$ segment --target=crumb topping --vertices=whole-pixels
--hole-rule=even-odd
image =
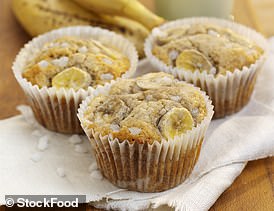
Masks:
[[[121,140],[127,140],[131,142],[136,141],[140,143],[157,141],[173,139],[175,136],[179,136],[196,127],[204,119],[207,114],[206,104],[205,100],[200,91],[190,85],[179,82],[170,74],[162,73],[152,73],[133,79],[122,79],[112,85],[109,91],[108,95],[99,95],[92,99],[85,113],[85,123],[88,127],[100,132],[103,136],[111,134],[112,137]]]
[[[236,68],[241,70],[244,66],[248,67],[256,62],[264,52],[262,48],[261,48],[253,42],[227,28],[223,28],[209,23],[207,24],[194,24],[166,30],[161,32],[157,31],[153,33],[156,36],[156,40],[153,46],[152,53],[167,65],[175,67],[182,68],[187,71],[194,71],[199,70],[200,72],[205,71],[209,74],[217,76],[222,74],[224,75],[228,71],[233,72]]]

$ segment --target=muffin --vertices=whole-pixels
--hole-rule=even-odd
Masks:
[[[51,130],[64,133],[83,133],[77,116],[77,110],[80,103],[84,99],[97,87],[120,77],[130,77],[134,74],[137,63],[137,54],[133,45],[125,39],[118,35],[112,32],[98,28],[88,27],[71,27],[53,31],[45,34],[34,39],[24,47],[16,58],[13,67],[14,75],[25,92],[37,120],[42,125]]]
[[[247,104],[253,91],[257,76],[260,69],[266,56],[266,42],[264,38],[254,31],[238,24],[224,20],[211,18],[190,18],[171,22],[154,29],[152,33],[146,42],[146,55],[158,69],[172,74],[181,80],[184,80],[198,86],[207,93],[213,102],[215,112],[213,117],[220,118],[232,114],[238,111]]]
[[[172,75],[164,73],[150,73],[134,79],[120,79],[95,90],[93,95],[87,98],[81,105],[78,114],[82,126],[88,137],[94,149],[98,165],[103,175],[111,182],[119,187],[142,192],[157,192],[166,190],[176,186],[183,182],[191,172],[199,156],[200,150],[206,130],[213,114],[213,108],[207,96],[197,88],[185,83],[174,79]]]

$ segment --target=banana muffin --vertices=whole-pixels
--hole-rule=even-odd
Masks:
[[[16,58],[12,68],[15,76],[18,82],[24,91],[37,121],[43,126],[50,130],[70,134],[79,133],[83,133],[77,114],[78,107],[83,100],[93,92],[96,87],[99,87],[120,77],[127,78],[132,77],[135,73],[138,61],[138,54],[133,44],[121,36],[110,31],[96,27],[84,26],[73,26],[54,30],[34,38],[22,48]]]
[[[263,36],[251,29],[231,21],[214,18],[194,17],[169,22],[161,26],[154,29],[146,41],[145,48],[146,55],[152,64],[159,70],[172,74],[177,78],[193,84],[199,87],[207,93],[213,102],[215,112],[213,117],[220,118],[235,113],[242,109],[248,102],[253,91],[257,76],[265,60],[267,51],[267,41]]]
[[[23,77],[30,81],[33,85],[37,84],[40,88],[45,86],[48,87],[65,88],[67,89],[72,88],[75,90],[86,89],[90,86],[96,86],[100,84],[103,84],[122,75],[129,69],[130,63],[127,57],[115,49],[108,47],[93,39],[82,39],[78,37],[72,37],[66,36],[45,44],[35,58],[31,60],[27,65],[23,73]]]
[[[198,135],[193,131],[201,129],[201,125],[208,124],[213,114],[207,98],[199,89],[187,84],[174,79],[172,75],[164,73],[150,73],[134,79],[121,79],[112,84],[107,94],[100,94],[93,98],[87,103],[85,108],[80,107],[79,116],[82,125],[95,149],[98,163],[103,175],[113,183],[123,188],[145,192],[153,192],[165,190],[180,184],[190,173],[199,155],[201,144],[203,140],[203,134]],[[126,143],[130,149],[120,146],[118,150],[115,145],[116,140],[118,145]],[[156,164],[157,155],[161,154],[162,149],[164,154],[160,156],[163,160]],[[156,170],[157,169],[163,173],[163,177],[156,177]],[[175,151],[165,152],[163,151],[173,147]],[[162,162],[169,162],[172,166],[167,167]],[[124,166],[123,162],[131,163],[132,166]],[[121,160],[121,166],[115,162],[117,159]],[[146,166],[151,166],[147,169],[140,170]],[[109,162],[105,157],[112,157]],[[149,151],[150,147],[154,149],[154,152]],[[117,158],[119,151],[123,153]],[[184,174],[179,178],[178,174]]]

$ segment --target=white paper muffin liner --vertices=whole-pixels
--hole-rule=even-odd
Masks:
[[[107,30],[96,27],[84,26],[77,26],[75,27],[68,27],[52,31],[39,36],[28,43],[27,43],[17,56],[12,68],[16,78],[26,95],[38,122],[47,128],[54,131],[65,133],[81,133],[83,132],[77,117],[77,110],[79,105],[87,96],[91,94],[94,89],[90,86],[87,90],[81,89],[77,91],[71,89],[57,89],[53,87],[44,87],[40,88],[36,85],[33,85],[24,78],[22,77],[22,73],[28,61],[29,61],[35,57],[44,44],[63,36],[76,36],[85,39],[92,38],[101,42],[107,46],[115,48],[128,57],[130,64],[129,70],[121,76],[124,78],[132,77],[136,71],[138,60],[138,56],[135,47],[127,40],[121,36]]]
[[[166,190],[181,184],[190,174],[199,156],[201,147],[205,136],[206,131],[213,115],[213,107],[209,98],[204,92],[201,92],[206,103],[207,115],[201,123],[191,130],[186,133],[171,140],[154,141],[153,144],[146,143],[142,144],[136,143],[131,143],[127,140],[123,140],[113,139],[111,134],[107,135],[103,137],[99,131],[95,131],[88,127],[91,122],[85,119],[85,112],[88,108],[89,104],[96,95],[107,95],[111,87],[117,81],[112,82],[97,88],[92,95],[82,102],[78,111],[78,116],[85,132],[88,137],[95,152],[97,163],[102,173],[110,182],[119,187],[142,192],[157,192]]]
[[[237,112],[247,104],[253,91],[257,76],[267,56],[268,49],[266,40],[262,35],[251,29],[242,25],[229,21],[221,19],[202,17],[195,17],[193,18],[188,18],[169,22],[157,28],[154,28],[152,32],[145,42],[145,53],[151,64],[159,70],[172,74],[177,78],[193,84],[199,87],[207,93],[213,102],[215,112],[214,114],[214,118],[220,118]],[[169,66],[152,54],[153,45],[157,38],[157,36],[164,33],[163,31],[168,29],[175,28],[186,25],[196,24],[197,23],[210,23],[218,25],[225,28],[228,28],[241,35],[253,41],[264,50],[264,54],[253,64],[249,67],[243,67],[241,70],[237,69],[233,72],[228,71],[225,75],[220,75],[216,77],[205,72],[199,72],[198,70],[193,73],[182,68],[178,68]]]

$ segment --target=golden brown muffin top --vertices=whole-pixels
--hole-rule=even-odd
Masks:
[[[23,72],[23,76],[34,85],[41,87],[72,88],[76,90],[81,88],[86,89],[90,86],[94,86],[108,82],[119,77],[129,69],[130,63],[127,57],[126,57],[115,49],[108,47],[93,39],[83,39],[76,37],[62,37],[45,44],[40,51],[27,65]]]
[[[152,143],[155,141],[168,140],[183,134],[197,126],[203,120],[207,114],[206,102],[200,91],[190,85],[179,82],[170,75],[165,73],[152,73],[133,79],[122,79],[112,85],[107,95],[100,95],[93,98],[84,114],[84,126],[94,130],[104,136],[110,134],[113,138],[117,138],[121,141],[125,140],[141,143],[147,142]]]
[[[223,28],[219,26],[207,23],[209,24],[195,24],[169,29],[161,32],[157,37],[152,49],[152,53],[167,65],[184,69],[188,71],[193,71],[198,70],[201,72],[205,70],[208,74],[218,75],[222,74],[225,75],[227,71],[233,72],[237,69],[241,70],[244,66],[248,67],[256,62],[263,53],[264,51],[253,42],[227,28]]]

